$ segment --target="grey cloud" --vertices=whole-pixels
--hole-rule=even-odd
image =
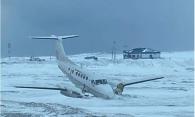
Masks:
[[[164,51],[174,51],[193,50],[193,0],[126,0],[122,1],[104,0],[98,0],[94,1],[90,0],[48,0],[2,0],[2,55],[6,57],[6,47],[8,42],[12,42],[12,52],[13,56],[45,55],[49,55],[54,54],[53,47],[53,42],[49,41],[35,41],[28,38],[31,35],[49,35],[53,34],[60,35],[77,34],[81,36],[78,39],[68,40],[64,42],[65,50],[70,54],[77,53],[102,51],[109,52],[112,46],[114,39],[117,43],[118,48],[122,49],[124,45],[128,45],[129,48],[138,47],[149,47]]]

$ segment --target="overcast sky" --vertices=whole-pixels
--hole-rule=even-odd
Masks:
[[[193,0],[1,0],[1,31],[2,56],[7,56],[7,43],[11,42],[11,52],[12,56],[49,55],[54,55],[54,42],[50,40],[46,41],[42,40],[32,40],[27,37],[32,36],[39,36],[60,35],[78,34],[81,37],[73,39],[63,41],[65,50],[68,54],[72,54],[90,52],[110,52],[111,50],[113,41],[116,41],[116,45],[119,53],[123,49],[139,47],[147,47],[162,51],[180,51],[193,50],[193,33],[194,35],[193,26],[193,4],[194,6]]]

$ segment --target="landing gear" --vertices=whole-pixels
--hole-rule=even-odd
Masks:
[[[84,84],[82,90],[83,95],[87,98],[90,98],[90,96],[93,96],[88,93],[87,92],[86,86]]]
[[[85,90],[86,86],[84,85],[83,84],[82,93],[85,94],[86,92],[86,88]]]

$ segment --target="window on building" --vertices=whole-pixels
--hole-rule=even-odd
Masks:
[[[150,56],[151,60],[153,57],[151,54]]]

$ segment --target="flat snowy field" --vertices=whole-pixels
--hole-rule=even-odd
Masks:
[[[41,57],[47,60],[43,62],[29,62],[27,57],[14,57],[10,59],[6,58],[1,58],[1,96],[1,116],[12,117],[26,117],[33,116],[31,117],[48,116],[62,116],[73,117],[98,116],[129,117],[193,117],[193,106],[194,64],[194,57],[193,52],[173,52],[171,53],[162,53],[162,59],[145,60],[123,60],[121,54],[117,54],[117,62],[112,62],[110,54],[100,53],[96,53],[82,54],[69,56],[71,60],[75,62],[79,65],[90,70],[95,74],[99,74],[101,78],[105,78],[115,83],[124,82],[129,82],[134,80],[164,76],[164,79],[129,86],[125,88],[122,96],[117,96],[116,98],[109,100],[94,97],[90,97],[87,99],[81,99],[68,97],[61,95],[59,91],[25,89],[14,88],[15,85],[30,86],[44,86],[48,87],[61,86],[75,87],[62,73],[58,68],[54,56],[50,61],[49,57]],[[84,57],[93,55],[99,57],[98,61],[92,60],[85,60]]]

